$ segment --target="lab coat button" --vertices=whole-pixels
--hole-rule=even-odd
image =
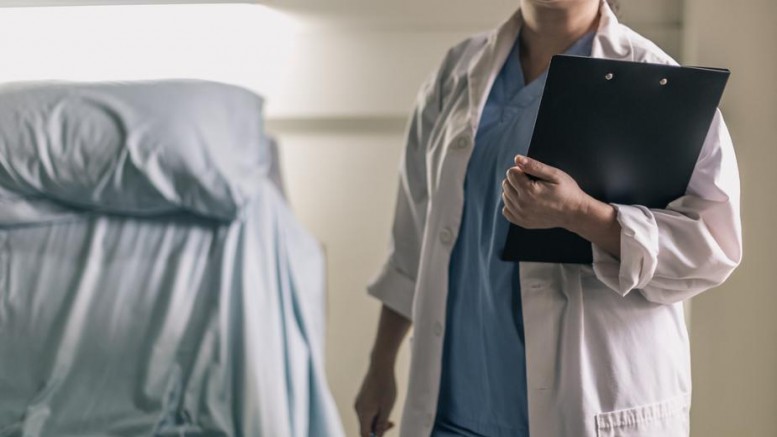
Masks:
[[[457,140],[453,145],[454,149],[461,150],[466,149],[469,145],[469,140],[466,138],[462,137]]]
[[[443,331],[443,327],[441,323],[437,322],[434,326],[434,334],[439,337],[440,336],[441,336]]]
[[[445,245],[452,243],[452,242],[454,238],[453,232],[450,228],[446,228],[441,231],[440,235],[440,239],[442,243],[447,244]]]

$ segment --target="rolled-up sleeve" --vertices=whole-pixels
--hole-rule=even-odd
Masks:
[[[441,104],[440,81],[442,67],[429,77],[419,92],[414,112],[410,120],[405,147],[402,154],[399,171],[399,187],[389,248],[388,258],[377,276],[368,287],[368,293],[380,300],[388,307],[410,320],[412,319],[412,307],[414,297],[429,198],[426,165],[426,154],[431,133],[438,116]]]
[[[624,296],[633,290],[638,290],[651,302],[666,304],[679,302],[723,283],[741,262],[742,244],[740,210],[740,186],[738,169],[732,141],[719,110],[714,118],[690,181],[685,195],[672,202],[664,209],[650,209],[642,206],[613,204],[617,211],[617,218],[621,226],[621,253],[619,259],[593,245],[594,271],[598,278],[610,288]]]

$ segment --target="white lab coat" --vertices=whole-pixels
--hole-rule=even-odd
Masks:
[[[683,301],[723,282],[740,262],[742,250],[739,210],[739,178],[732,142],[719,112],[711,126],[686,193],[663,209],[650,209],[636,205],[615,205],[622,228],[620,260],[594,247],[594,265],[520,263],[520,277],[525,329],[530,433],[535,437],[637,436],[673,437],[688,436],[691,383],[688,335],[684,320]],[[399,190],[389,258],[368,292],[414,322],[410,379],[400,434],[407,437],[428,436],[433,426],[439,387],[448,287],[448,264],[461,222],[465,173],[481,113],[492,85],[517,36],[522,21],[520,11],[496,31],[468,39],[450,50],[441,66],[421,90],[402,159]],[[593,44],[593,57],[668,64],[676,63],[654,44],[618,22],[606,2],[602,0],[600,24]]]

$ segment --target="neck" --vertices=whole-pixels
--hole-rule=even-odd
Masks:
[[[565,51],[577,40],[590,31],[595,30],[598,23],[599,0],[557,1],[552,2],[540,0],[520,0],[523,25],[521,32],[521,41],[524,54],[535,59],[544,59]]]

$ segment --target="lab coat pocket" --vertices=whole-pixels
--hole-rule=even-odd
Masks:
[[[689,419],[690,395],[683,395],[661,402],[632,408],[603,413],[596,415],[597,437],[687,437],[689,433]]]

